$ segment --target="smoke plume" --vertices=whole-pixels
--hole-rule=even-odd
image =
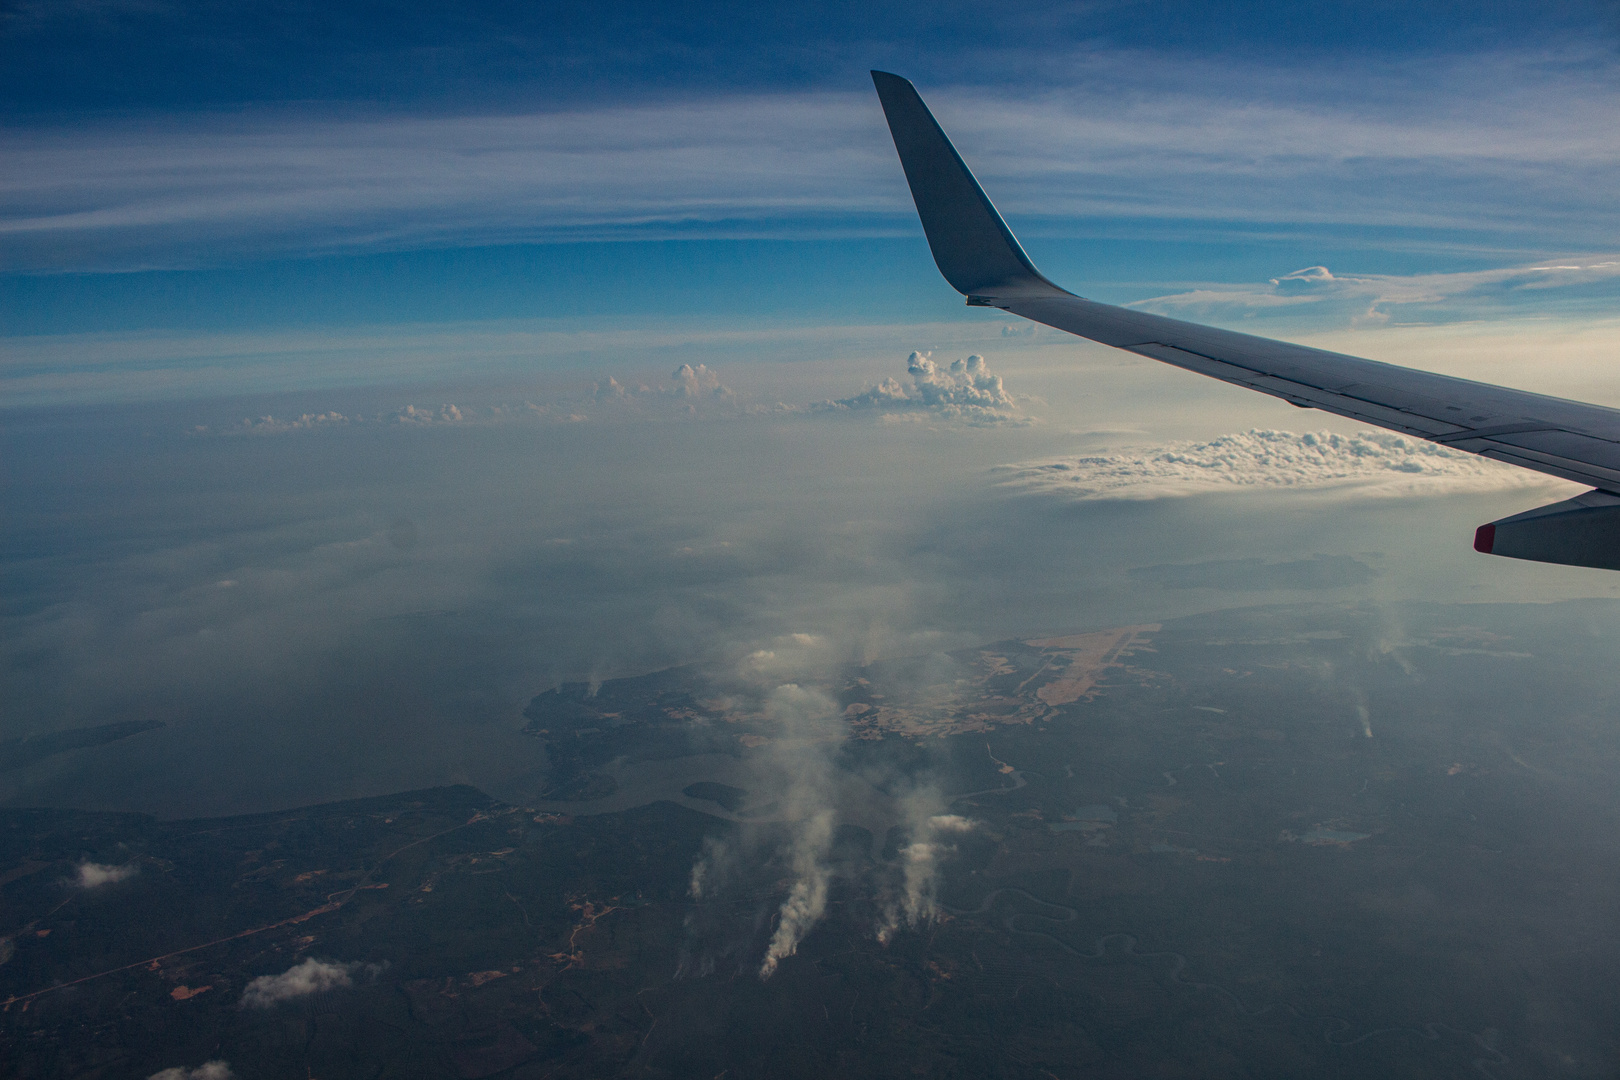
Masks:
[[[778,913],[778,921],[759,971],[760,979],[769,979],[781,961],[795,953],[801,940],[825,913],[831,870],[829,857],[835,828],[833,754],[843,733],[836,703],[823,692],[790,683],[778,687],[770,696],[768,710],[781,726],[782,734],[774,743],[778,766],[786,785],[782,800],[784,821],[791,833],[787,857],[792,883]]]
[[[955,848],[945,838],[973,830],[975,823],[959,815],[943,813],[944,802],[935,788],[922,788],[915,791],[902,802],[909,842],[899,850],[901,880],[898,892],[890,892],[881,905],[877,939],[886,944],[899,929],[916,927],[930,922],[937,913],[937,884],[941,861]]]

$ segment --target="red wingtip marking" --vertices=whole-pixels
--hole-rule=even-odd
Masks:
[[[1477,528],[1474,540],[1474,550],[1484,553],[1492,553],[1494,545],[1495,529],[1495,524],[1484,524]]]

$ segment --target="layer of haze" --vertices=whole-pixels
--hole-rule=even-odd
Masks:
[[[1474,526],[1571,491],[1510,470],[1479,474],[1427,459],[1391,480],[1346,467],[1357,427],[963,306],[933,270],[865,72],[883,66],[914,77],[1045,271],[1088,296],[1491,381],[1618,406],[1620,83],[1612,6],[1153,4],[1012,5],[992,19],[965,5],[692,9],[421,5],[409,19],[366,6],[28,3],[0,12],[0,477],[0,739],[138,719],[165,727],[0,773],[0,801],[192,814],[271,808],[463,780],[510,799],[545,790],[543,746],[519,734],[526,700],[549,685],[743,657],[796,634],[816,636],[818,666],[1303,597],[1540,600],[1615,593],[1614,574],[1491,560],[1468,549]],[[1209,490],[1153,463],[1241,448]],[[1081,461],[1119,497],[1046,481]],[[1288,486],[1265,479],[1264,446],[1291,454]]]
[[[243,400],[36,411],[14,416],[4,430],[10,512],[5,516],[4,729],[13,736],[125,720],[161,720],[168,726],[103,748],[60,756],[0,776],[6,802],[145,809],[168,815],[222,813],[464,781],[511,798],[535,798],[547,780],[542,745],[517,733],[527,698],[557,681],[607,678],[687,662],[728,662],[796,633],[825,640],[817,665],[959,647],[1022,633],[1147,621],[1193,610],[1327,595],[1375,604],[1387,598],[1540,599],[1613,593],[1610,574],[1494,560],[1468,550],[1474,524],[1558,497],[1568,488],[1510,469],[1345,486],[1325,468],[1300,472],[1283,491],[1237,486],[1190,495],[1146,473],[1129,499],[1079,500],[1018,484],[1011,466],[1265,429],[1356,432],[1347,424],[1092,346],[1012,340],[984,363],[1010,405],[975,405],[948,385],[951,352],[936,347],[939,375],[908,374],[905,354],[670,373],[625,367],[588,385],[564,379],[430,398],[374,389]],[[1216,586],[1187,588],[1132,569],[1261,559],[1248,575],[1206,575]],[[1265,568],[1322,556],[1366,567],[1342,581]],[[887,377],[901,396],[862,393]]]

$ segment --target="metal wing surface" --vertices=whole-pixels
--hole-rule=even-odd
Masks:
[[[1557,543],[1538,554],[1509,550],[1501,529],[1517,518],[1482,526],[1475,544],[1480,550],[1517,557],[1620,569],[1620,410],[1411,369],[1086,300],[1055,285],[1034,266],[910,82],[898,76],[874,71],[872,76],[934,258],[945,279],[975,306],[994,307],[1089,339],[1286,400],[1597,488],[1559,512],[1600,511],[1605,519],[1603,552],[1592,551],[1589,537],[1567,552]],[[1555,514],[1533,512],[1543,542]]]

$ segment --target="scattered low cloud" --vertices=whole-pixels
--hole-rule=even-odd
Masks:
[[[446,403],[436,407],[408,405],[393,410],[371,414],[353,413],[346,414],[332,410],[319,413],[304,413],[292,418],[278,418],[272,415],[244,418],[238,425],[221,429],[218,434],[242,434],[269,435],[326,429],[361,424],[388,424],[420,427],[475,423],[495,423],[556,417],[555,410],[528,402],[514,405],[464,406]],[[211,428],[200,426],[192,430],[197,434],[211,434]]]
[[[1447,492],[1499,490],[1556,483],[1540,474],[1391,433],[1368,431],[1349,436],[1329,432],[1303,433],[1257,429],[1204,441],[1190,441],[1110,453],[1012,464],[996,469],[1009,489],[1076,500],[1146,500],[1229,491],[1298,489],[1338,491],[1363,497],[1386,498]]]
[[[180,1066],[165,1069],[151,1075],[147,1080],[234,1080],[235,1075],[226,1061],[220,1060],[213,1060],[191,1069]]]
[[[611,376],[593,384],[591,397],[597,404],[678,403],[686,413],[693,414],[704,408],[736,406],[736,393],[721,383],[718,373],[703,363],[695,365],[684,363],[672,372],[669,385],[654,387],[642,382],[626,384]]]
[[[795,632],[783,636],[770,643],[769,647],[754,650],[746,655],[742,662],[742,673],[746,679],[760,681],[785,681],[810,670],[829,670],[842,658],[834,641],[825,635]]]
[[[821,411],[874,412],[891,416],[925,417],[981,425],[1029,424],[1031,419],[1018,413],[1017,401],[1005,388],[1002,377],[991,372],[985,359],[976,353],[943,365],[935,362],[931,353],[912,351],[906,363],[909,386],[889,376],[856,396],[819,403],[812,408]]]
[[[764,417],[807,413],[872,413],[887,419],[910,419],[958,423],[970,426],[1025,425],[1033,422],[980,354],[936,364],[931,353],[913,351],[906,360],[907,383],[889,377],[856,396],[804,405],[749,402],[722,381],[717,370],[704,363],[682,363],[661,383],[607,376],[590,383],[582,392],[565,392],[541,404],[531,400],[493,404],[444,403],[435,407],[411,404],[377,412],[308,411],[291,417],[264,415],[217,428],[197,424],[188,431],[195,435],[283,435],[357,426],[382,427],[433,427],[505,424],[519,422],[574,423],[632,417],[701,418]]]
[[[353,986],[353,976],[363,969],[375,973],[381,969],[371,965],[325,961],[310,957],[279,975],[259,976],[248,983],[241,999],[241,1006],[251,1008],[270,1008],[281,1003],[325,991]]]
[[[75,882],[79,887],[88,889],[129,879],[137,873],[139,868],[137,864],[115,865],[102,864],[86,861],[77,866]]]
[[[671,374],[669,383],[656,387],[640,381],[625,383],[612,376],[593,382],[583,393],[564,394],[542,405],[529,400],[491,404],[444,403],[436,406],[410,404],[372,413],[330,410],[287,417],[268,415],[244,418],[237,424],[214,429],[202,424],[189,429],[193,435],[224,434],[279,435],[354,426],[433,427],[503,424],[521,422],[575,423],[598,417],[625,415],[631,410],[672,412],[684,416],[741,413],[736,393],[721,382],[717,373],[705,364],[682,364]],[[787,406],[762,411],[780,411]]]

